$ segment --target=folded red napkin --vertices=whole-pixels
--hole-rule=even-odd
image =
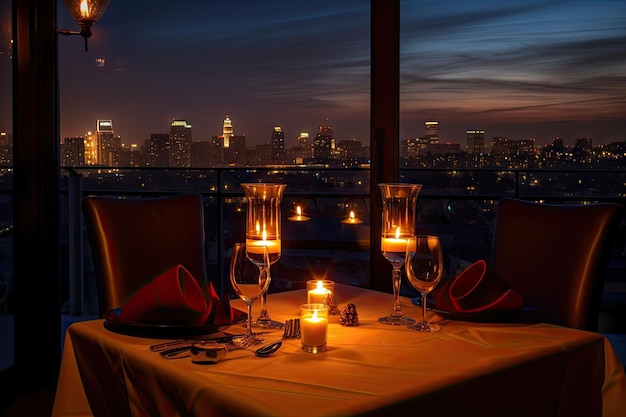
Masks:
[[[491,311],[499,311],[518,310],[522,309],[524,302],[520,293],[508,285],[494,274],[490,272],[484,260],[479,260],[464,270],[455,278],[444,285],[432,295],[437,304],[437,308],[445,311],[469,313]]]
[[[230,323],[233,318],[233,313],[229,303],[229,297],[225,297],[225,301],[220,299],[211,283],[201,287],[188,270],[181,265],[176,265],[158,276],[135,292],[124,305],[120,314],[120,318],[127,321],[148,322],[172,322],[191,325],[202,325],[216,323]]]

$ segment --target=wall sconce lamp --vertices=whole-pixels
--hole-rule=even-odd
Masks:
[[[65,30],[60,30],[58,33],[65,35],[80,35],[84,38],[85,50],[86,52],[88,49],[88,39],[92,34],[90,27],[100,19],[110,0],[64,0],[66,7],[75,21],[79,24],[80,32]]]

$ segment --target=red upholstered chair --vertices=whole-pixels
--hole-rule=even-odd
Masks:
[[[135,291],[169,268],[179,264],[184,266],[201,285],[207,283],[203,202],[201,195],[190,193],[168,197],[139,199],[124,199],[96,196],[85,197],[82,202],[83,215],[91,245],[98,287],[99,309],[101,313],[122,306],[128,298]]]
[[[603,203],[586,205],[542,204],[508,198],[498,201],[491,261],[492,271],[523,295],[525,302],[541,308],[540,320],[560,325],[593,331],[597,331],[601,298],[610,256],[623,210],[619,204]]]

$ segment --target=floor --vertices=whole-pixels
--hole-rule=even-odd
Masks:
[[[37,392],[35,393],[28,393],[16,399],[1,415],[1,417],[51,417],[54,400],[54,395],[46,392]]]

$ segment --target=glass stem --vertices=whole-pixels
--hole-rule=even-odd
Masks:
[[[252,303],[246,303],[247,305],[247,311],[248,315],[247,322],[246,336],[251,336],[253,332],[252,331]]]
[[[266,305],[267,290],[262,293],[260,300],[260,315],[257,321],[267,321],[267,322],[271,321]],[[267,271],[266,267],[261,267],[260,270],[259,280],[264,281],[267,277]]]
[[[393,309],[391,316],[394,317],[402,317],[402,313],[399,299],[401,280],[401,267],[393,267],[392,280],[394,296],[394,300]]]
[[[421,297],[422,313],[422,322],[426,322],[425,316],[426,314],[427,293],[421,293]]]

